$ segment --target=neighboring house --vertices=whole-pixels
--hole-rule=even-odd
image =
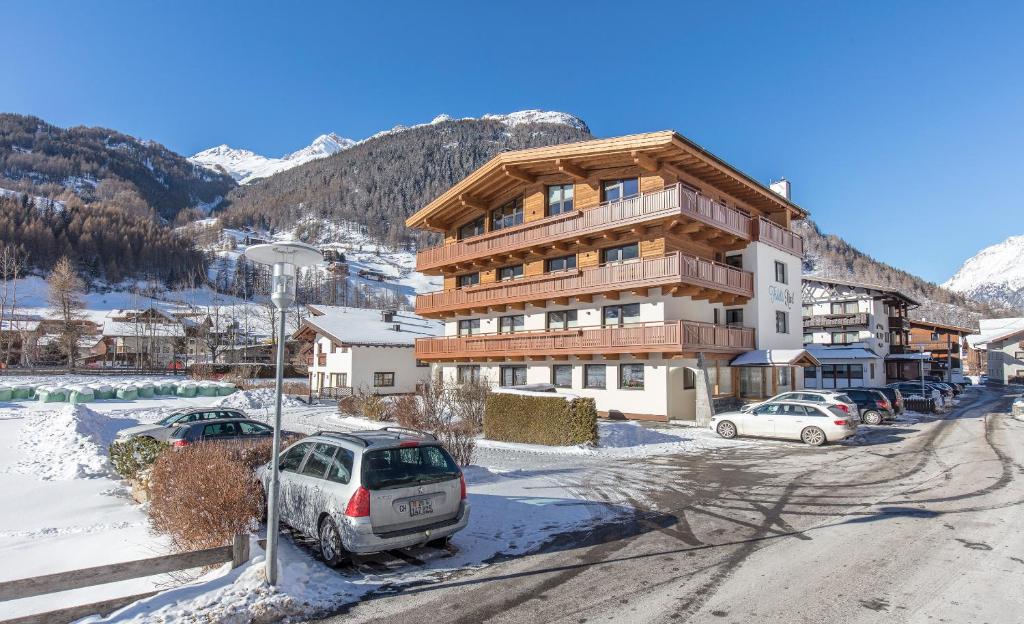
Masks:
[[[802,387],[802,365],[813,362],[802,348],[800,273],[804,240],[790,229],[790,222],[808,214],[790,200],[788,181],[765,187],[675,132],[667,131],[501,153],[406,220],[407,226],[441,233],[444,243],[417,253],[417,271],[444,277],[444,290],[417,295],[416,313],[445,321],[445,337],[418,339],[415,353],[451,382],[479,379],[503,386],[550,382],[561,392],[595,398],[601,414],[640,419],[678,419],[705,424],[715,406],[768,396],[776,391]]]
[[[987,344],[981,334],[973,334],[966,337],[964,365],[964,374],[971,376],[988,375],[988,357]]]
[[[918,302],[900,292],[878,286],[842,280],[809,276],[803,278],[803,341],[809,352],[823,365],[805,369],[805,386],[817,388],[840,388],[867,385],[882,385],[901,378],[901,370],[908,365],[918,367],[919,357],[907,352],[910,336],[909,310],[919,306]]]
[[[911,331],[910,350],[928,354],[928,358],[925,362],[925,373],[945,379],[956,381],[961,380],[964,373],[963,362],[967,342],[965,337],[978,332],[969,328],[925,321],[911,321]],[[913,379],[918,373],[912,369],[903,379]]]
[[[42,317],[36,315],[20,314],[8,314],[0,319],[0,369],[9,366],[30,365],[37,348],[37,341],[42,334],[40,329]]]
[[[293,339],[312,344],[312,348],[309,352],[309,369],[310,391],[317,396],[335,398],[357,391],[384,394],[412,393],[416,390],[417,385],[430,379],[430,367],[416,360],[414,349],[415,338],[435,336],[442,332],[442,324],[410,313],[357,308],[314,305],[308,305],[310,315],[293,335]]]
[[[100,366],[167,367],[172,367],[185,351],[185,327],[179,319],[159,309],[151,307],[143,310],[113,310],[104,317],[101,334],[103,345],[94,345],[91,351],[93,361]]]
[[[989,383],[1004,384],[1013,383],[1017,384],[1024,383],[1024,328],[1012,330],[1008,333],[987,338],[985,344],[987,348],[987,371]]]

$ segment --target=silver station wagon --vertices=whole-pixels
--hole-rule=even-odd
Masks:
[[[279,454],[281,520],[293,528],[317,539],[325,562],[333,567],[348,562],[350,554],[364,554],[421,545],[442,546],[468,523],[470,510],[464,477],[458,465],[434,437],[422,432],[396,428],[351,432],[317,432]],[[259,468],[257,476],[266,491],[269,486],[270,465]]]

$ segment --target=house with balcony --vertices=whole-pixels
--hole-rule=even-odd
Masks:
[[[769,189],[677,133],[666,131],[501,153],[410,217],[406,225],[438,233],[442,243],[417,253],[417,271],[443,277],[443,290],[417,295],[416,314],[444,321],[444,336],[416,340],[416,358],[429,363],[448,381],[484,380],[503,387],[546,382],[561,392],[595,398],[601,414],[616,417],[707,422],[716,406],[800,387],[803,365],[812,361],[802,348],[800,275],[804,241],[789,226],[808,214],[790,200],[788,181]]]
[[[900,292],[879,286],[832,278],[805,276],[802,281],[803,342],[808,351],[821,362],[821,367],[810,367],[805,370],[805,387],[825,389],[883,385],[889,381],[901,378],[894,374],[902,364],[918,366],[916,356],[905,352],[911,336],[908,311],[919,306],[918,302]]]
[[[994,384],[1017,384],[1024,383],[1024,318],[983,319],[979,321],[980,328],[979,333],[967,337],[968,346],[967,353],[969,361],[972,353],[976,353],[974,365],[968,364],[969,370],[967,374],[979,375],[985,373],[988,377],[988,382]]]
[[[914,320],[910,322],[910,339],[908,350],[924,355],[924,374],[960,382],[964,373],[963,362],[967,345],[967,336],[978,333],[976,329],[941,323]],[[921,374],[918,368],[901,371],[903,379],[912,379]]]
[[[440,335],[442,323],[407,312],[334,306],[308,305],[309,315],[293,335],[293,339],[309,345],[307,361],[311,394],[320,398],[339,398],[350,395],[356,391],[380,394],[401,394],[415,392],[417,385],[430,380],[430,366],[416,359],[414,344],[416,339]]]

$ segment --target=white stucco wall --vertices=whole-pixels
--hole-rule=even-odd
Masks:
[[[801,275],[801,260],[772,246],[759,242],[753,242],[742,253],[744,269],[755,272],[754,296],[743,308],[744,325],[756,328],[758,349],[800,349],[803,344]],[[788,332],[783,334],[776,331],[776,310],[788,313]],[[775,261],[781,261],[787,268],[787,283],[783,284],[775,280]]]
[[[416,366],[413,346],[353,346],[337,350],[328,338],[318,335],[315,345],[313,364],[310,368],[311,387],[314,391],[318,389],[319,373],[324,373],[324,386],[331,386],[331,373],[345,374],[347,378],[347,385],[357,390],[382,394],[410,393],[415,391],[417,383],[430,380],[430,366]],[[395,386],[374,387],[374,372],[393,372],[395,376]],[[325,365],[319,366],[319,353],[327,354]]]

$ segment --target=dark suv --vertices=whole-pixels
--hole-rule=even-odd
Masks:
[[[883,387],[858,387],[853,389],[862,390],[871,390],[881,392],[889,401],[893,412],[897,415],[903,414],[905,410],[902,392],[898,388],[882,386]]]
[[[861,421],[868,425],[878,425],[886,421],[894,421],[896,416],[891,403],[887,397],[879,391],[870,389],[845,389],[844,391],[857,405],[860,410]]]

